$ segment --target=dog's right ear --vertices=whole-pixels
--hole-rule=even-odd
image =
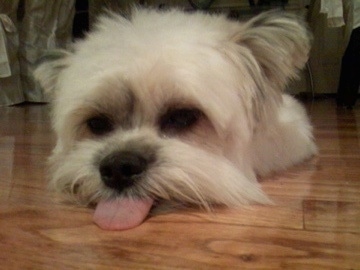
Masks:
[[[69,62],[69,57],[71,54],[70,52],[63,50],[53,50],[47,52],[41,57],[38,60],[35,64],[35,69],[33,74],[35,78],[40,84],[46,93],[51,95],[55,90],[57,84],[57,80],[59,75],[61,71],[68,66]]]

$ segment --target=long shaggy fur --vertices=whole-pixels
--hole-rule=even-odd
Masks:
[[[130,197],[139,198],[150,197],[161,203],[172,202],[199,205],[209,210],[212,204],[235,206],[251,203],[269,203],[270,201],[262,191],[255,177],[286,168],[312,156],[317,151],[312,136],[312,129],[305,111],[299,103],[282,92],[289,80],[294,78],[307,61],[311,38],[305,26],[296,16],[277,12],[268,12],[242,23],[228,20],[225,16],[199,13],[188,14],[177,10],[163,11],[134,9],[129,19],[113,13],[101,17],[95,29],[86,39],[75,44],[73,52],[57,52],[54,57],[47,57],[34,73],[36,77],[47,91],[53,94],[53,126],[57,136],[57,144],[50,159],[52,178],[51,184],[54,189],[85,205],[92,204],[107,199]],[[156,156],[156,160],[133,186],[121,191],[109,188],[103,183],[99,168],[101,161],[112,152],[134,151],[147,155],[150,151]],[[194,108],[201,112],[201,119],[186,132],[171,134],[164,133],[158,125],[167,110],[181,107]],[[86,125],[88,119],[97,115],[105,115],[113,120],[113,131],[102,136],[93,135]]]

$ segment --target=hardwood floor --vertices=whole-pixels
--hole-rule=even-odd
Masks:
[[[360,269],[360,108],[356,107],[353,112],[335,109],[334,100],[315,100],[315,103],[306,104],[315,126],[315,135],[321,152],[316,158],[282,173],[263,180],[263,189],[278,203],[274,206],[250,206],[239,209],[219,209],[210,214],[193,211],[181,211],[149,218],[144,224],[132,230],[116,232],[102,231],[92,223],[92,210],[60,204],[55,196],[47,190],[46,159],[54,143],[54,137],[49,127],[49,111],[47,105],[31,105],[0,108],[0,269],[152,269],[313,269]]]

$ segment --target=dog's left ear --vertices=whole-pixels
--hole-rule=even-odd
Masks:
[[[292,14],[278,11],[271,11],[260,14],[239,27],[231,38],[231,42],[237,44],[237,53],[242,54],[242,60],[246,59],[248,68],[254,72],[261,72],[260,77],[265,79],[265,83],[271,86],[276,91],[283,90],[289,79],[297,76],[298,70],[303,68],[308,58],[311,40],[311,36],[303,20]],[[254,63],[257,67],[254,71]]]
[[[63,50],[55,50],[46,52],[43,56],[39,58],[35,65],[34,76],[46,93],[52,95],[55,90],[57,84],[57,80],[59,75],[61,71],[68,66],[69,62],[69,57],[71,54],[70,52]]]

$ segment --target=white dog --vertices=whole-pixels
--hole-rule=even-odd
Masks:
[[[221,204],[232,207],[250,203],[269,203],[270,201],[262,191],[256,177],[280,170],[311,157],[316,151],[310,124],[304,108],[290,96],[282,93],[287,83],[307,61],[310,44],[307,28],[293,15],[274,12],[264,13],[244,23],[228,20],[225,16],[196,13],[189,14],[177,10],[163,11],[134,9],[129,19],[110,13],[100,19],[96,28],[86,39],[75,44],[73,52],[62,51],[47,55],[34,73],[41,84],[53,97],[53,126],[57,136],[57,144],[50,159],[53,187],[81,204],[96,205],[94,220],[101,228],[115,230],[135,227],[145,219],[151,210],[160,205],[198,205],[208,210],[213,205]]]

